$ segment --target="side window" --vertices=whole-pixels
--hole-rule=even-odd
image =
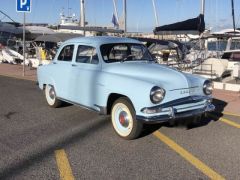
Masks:
[[[58,57],[59,62],[60,61],[64,61],[71,62],[72,60],[74,48],[74,45],[68,45],[64,47],[61,51]]]
[[[97,64],[98,64],[99,61],[98,56],[96,52],[96,49],[95,48],[90,46],[85,46],[82,45],[78,46],[78,49],[76,58],[76,62],[79,63]]]

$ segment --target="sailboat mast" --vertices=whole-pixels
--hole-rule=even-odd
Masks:
[[[86,33],[85,28],[85,11],[84,0],[80,0],[80,26],[83,27],[83,35],[85,36]]]
[[[205,47],[205,43],[206,45],[207,43],[208,42],[204,40],[200,40],[200,38],[203,33],[201,33],[199,37],[200,47],[202,49],[206,48],[204,49],[207,50],[207,45]],[[200,14],[204,16],[205,12],[205,0],[201,0],[201,10]]]
[[[156,7],[155,0],[152,0],[153,7],[154,11],[155,18],[156,26],[159,26],[159,20],[158,19]]]
[[[67,3],[68,7],[68,12],[67,16],[70,17],[70,11],[69,4],[69,0],[68,1]]]
[[[205,13],[205,0],[201,0],[201,14],[204,15]]]
[[[81,27],[85,27],[85,13],[84,0],[80,0],[80,25]]]
[[[114,10],[117,21],[119,23],[118,13],[116,5],[116,0],[113,0]]]
[[[126,34],[127,30],[127,7],[126,0],[123,0],[123,7],[124,13],[123,11],[124,17],[124,31]]]
[[[232,14],[233,24],[234,34],[236,30],[235,24],[235,20],[234,7],[234,0],[231,0],[232,10]]]

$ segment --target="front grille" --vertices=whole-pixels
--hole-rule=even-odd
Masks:
[[[159,105],[160,108],[165,108],[175,106],[184,105],[188,104],[197,103],[205,100],[207,98],[203,96],[189,96],[187,97],[186,97],[175,100]]]

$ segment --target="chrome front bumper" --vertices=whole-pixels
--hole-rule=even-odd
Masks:
[[[165,122],[177,119],[191,117],[195,116],[200,115],[207,112],[211,112],[215,110],[215,106],[209,102],[206,102],[206,104],[203,108],[192,110],[181,112],[176,112],[176,111],[173,107],[169,107],[167,112],[166,110],[165,112],[167,113],[163,115],[153,116],[148,117],[146,116],[138,116],[137,114],[137,120],[138,120],[150,123],[156,123]]]

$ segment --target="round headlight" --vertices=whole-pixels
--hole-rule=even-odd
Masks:
[[[152,88],[150,94],[150,99],[152,103],[156,104],[161,102],[164,98],[165,94],[165,90],[159,87],[156,86]]]
[[[213,85],[211,81],[208,80],[204,82],[203,88],[203,92],[207,95],[213,94],[212,93],[213,89]]]

